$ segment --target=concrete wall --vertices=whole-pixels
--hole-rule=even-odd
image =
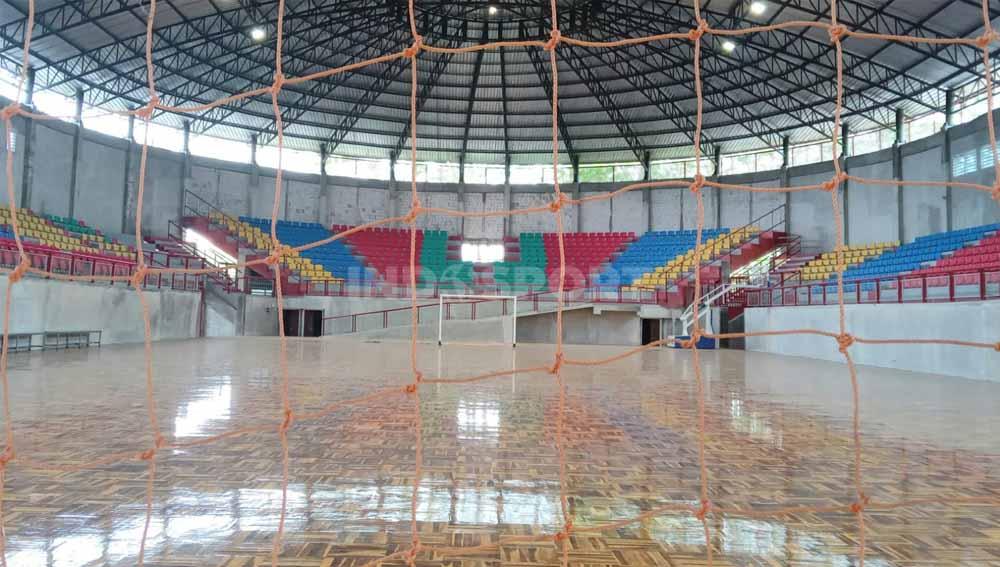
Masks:
[[[563,317],[563,341],[567,344],[587,344],[637,346],[641,343],[641,321],[635,312],[621,311],[602,311],[598,308],[565,310]],[[518,342],[531,343],[555,343],[556,314],[550,312],[518,318]]]
[[[43,213],[69,215],[71,178],[74,167],[77,175],[73,214],[113,235],[124,229],[131,231],[139,162],[139,146],[83,129],[78,157],[72,155],[75,126],[57,121],[31,121],[15,118],[15,197],[21,198],[27,132],[33,132],[27,205]],[[854,182],[848,188],[845,231],[850,243],[903,239],[908,240],[920,235],[996,221],[1000,216],[1000,206],[985,193],[973,190],[905,187],[901,201],[894,186],[863,186]],[[255,176],[252,166],[191,156],[189,177],[184,176],[184,155],[150,147],[142,221],[146,232],[162,234],[182,212],[181,192],[185,188],[234,215],[270,216],[274,197],[274,171],[260,167]],[[327,177],[327,194],[323,195],[321,175],[287,172],[278,214],[284,219],[353,225],[405,213],[410,207],[409,183]],[[687,189],[668,188],[629,192],[616,198],[563,209],[566,230],[638,232],[696,227],[696,200]],[[705,208],[705,227],[737,226],[787,202],[791,229],[802,235],[807,246],[830,248],[834,239],[829,195],[821,191],[751,194],[707,188],[702,192]],[[546,206],[552,199],[551,185],[513,185],[509,197],[503,186],[420,183],[421,199],[424,206],[474,212]],[[506,219],[500,217],[463,219],[439,214],[420,218],[420,227],[462,232],[469,239],[493,240],[523,231],[554,231],[554,217],[543,212]],[[903,180],[948,180],[950,162],[943,133],[899,147],[900,170]],[[775,171],[721,177],[724,182],[766,187],[823,183],[833,175],[831,164],[822,163]],[[895,174],[893,149],[847,159],[847,170],[857,176],[891,179]],[[949,130],[951,155],[980,147],[988,141],[984,117]],[[563,191],[584,197],[619,188],[622,184],[564,184]],[[982,170],[959,180],[992,184],[993,170]],[[133,162],[127,176],[125,169],[126,156],[131,149]],[[7,192],[0,192],[0,202],[7,203]]]
[[[847,329],[853,335],[866,338],[954,339],[978,342],[995,343],[1000,337],[1000,301],[959,303],[883,305],[846,305]],[[855,344],[850,351],[855,361],[860,364],[962,377],[981,380],[1000,381],[1000,353],[992,349],[930,345],[869,345]],[[809,306],[747,309],[744,316],[746,333],[806,328],[838,333],[838,306]],[[746,350],[766,352],[836,361],[843,361],[836,342],[831,338],[813,335],[790,335],[771,337],[747,337]]]
[[[144,334],[141,306],[136,293],[132,288],[121,285],[112,286],[75,283],[27,277],[14,286],[11,308],[11,333],[59,331],[101,330],[103,344],[142,342]],[[153,340],[193,338],[197,336],[197,323],[200,294],[167,290],[156,291],[148,290],[145,295],[149,306]],[[6,300],[7,278],[0,275],[0,303]]]

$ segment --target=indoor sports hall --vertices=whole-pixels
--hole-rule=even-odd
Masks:
[[[1000,3],[982,0],[0,0],[0,512],[0,567],[152,566],[285,567],[859,567],[1000,566]]]

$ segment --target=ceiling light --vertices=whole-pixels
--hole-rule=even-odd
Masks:
[[[267,35],[266,30],[262,27],[258,27],[251,28],[250,33],[251,38],[255,41],[260,42],[266,39]]]
[[[498,11],[498,7],[492,5],[488,7],[488,11],[489,15],[496,15]]]
[[[728,40],[724,40],[721,45],[722,50],[727,53],[731,53],[735,50],[736,46],[735,42]]]
[[[765,2],[761,0],[756,0],[750,3],[749,10],[752,15],[759,16],[763,14],[766,10],[767,6]]]

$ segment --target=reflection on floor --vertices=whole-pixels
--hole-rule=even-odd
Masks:
[[[424,474],[417,512],[422,541],[429,545],[472,546],[495,541],[500,535],[556,533],[561,525],[556,444],[557,390],[549,374],[521,374],[467,386],[426,386],[422,391]],[[804,506],[851,503],[850,383],[843,365],[725,350],[703,354],[708,400],[708,460],[712,501],[719,507]],[[698,494],[696,403],[690,352],[651,351],[602,367],[567,367],[566,430],[570,507],[575,527],[627,518],[666,503],[694,503]],[[283,566],[358,566],[408,545],[415,423],[410,398],[396,395],[344,409],[321,419],[296,422],[289,433],[291,470]],[[945,496],[1000,496],[1000,385],[862,367],[865,491],[880,501]],[[159,456],[146,565],[266,565],[280,510],[280,448],[276,433],[258,433]],[[19,456],[68,466],[116,451],[141,451],[150,445],[145,406],[142,347],[127,346],[84,351],[13,356],[12,404]],[[145,518],[146,466],[139,461],[76,472],[43,472],[15,462],[9,466],[4,503],[10,566],[134,565]],[[280,419],[276,341],[269,338],[158,343],[153,350],[160,425],[171,439],[188,440]],[[992,506],[930,506],[867,513],[869,567],[1000,565],[1000,509]],[[766,520],[715,515],[709,518],[717,566],[855,566],[858,525],[850,513],[796,515]],[[291,397],[297,413],[409,380],[407,345],[328,339],[291,342]],[[705,543],[700,522],[687,513],[661,516],[601,535],[573,535],[569,560],[575,565],[705,565]],[[552,347],[522,344],[516,351],[499,347],[422,347],[419,360],[426,375],[467,376],[490,370],[549,364]],[[448,558],[422,554],[420,566],[558,565],[558,547],[549,541]],[[594,357],[621,352],[613,348],[568,348],[571,356]]]

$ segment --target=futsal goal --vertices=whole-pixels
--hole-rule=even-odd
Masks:
[[[514,347],[517,341],[517,313],[518,305],[517,296],[511,295],[441,294],[439,298],[438,321],[438,344],[508,344]]]

